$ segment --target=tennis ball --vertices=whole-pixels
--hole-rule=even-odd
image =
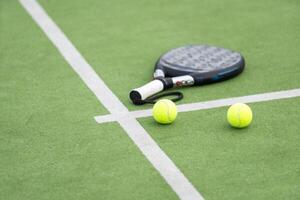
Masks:
[[[227,112],[227,119],[230,125],[237,128],[242,128],[246,127],[251,123],[252,119],[252,113],[251,109],[248,105],[241,103],[236,103],[229,108]]]
[[[163,124],[169,124],[173,122],[176,119],[177,115],[177,110],[176,106],[173,101],[166,99],[162,99],[155,103],[154,107],[153,105],[153,111],[152,109],[153,116],[156,122]]]

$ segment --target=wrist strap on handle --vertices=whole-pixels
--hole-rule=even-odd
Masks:
[[[181,100],[183,98],[183,94],[181,92],[177,91],[174,92],[166,92],[157,94],[147,98],[148,99],[143,100],[139,99],[134,101],[134,104],[137,105],[142,105],[147,103],[150,104],[155,104],[159,98],[165,97],[168,96],[174,96],[174,97],[169,99],[174,102]]]

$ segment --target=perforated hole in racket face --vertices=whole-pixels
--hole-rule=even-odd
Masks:
[[[242,58],[241,54],[238,53],[231,50],[212,46],[204,45],[190,45],[186,46],[170,50],[170,51],[160,57],[156,67],[165,71],[169,73],[168,76],[177,76],[179,72],[180,74],[200,73],[205,73],[213,71],[221,71],[236,65],[241,62]],[[176,74],[172,74],[172,71],[176,71]]]

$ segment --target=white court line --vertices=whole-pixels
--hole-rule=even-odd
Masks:
[[[291,98],[300,96],[300,89],[293,89],[291,90],[280,91],[274,92],[264,93],[260,94],[245,96],[229,98],[222,99],[203,102],[194,103],[186,104],[182,104],[177,106],[178,110],[178,112],[184,112],[200,110],[215,108],[220,107],[227,106],[231,105],[235,103],[252,103],[256,102],[269,101],[279,99]],[[126,114],[128,115],[113,115],[115,114],[103,115],[95,116],[95,120],[99,123],[111,122],[116,121],[119,119],[128,117],[128,116],[132,117],[137,118],[147,117],[152,115],[152,110],[150,109],[146,109],[148,110],[143,110],[133,111]]]
[[[111,114],[129,113],[128,110],[106,85],[100,78],[65,35],[43,9],[35,0],[20,0],[20,2],[33,19],[56,47],[61,54],[88,87]],[[172,161],[160,148],[135,118],[131,117],[118,119],[118,122],[135,144],[161,175],[174,191],[180,199],[187,200],[202,200],[204,199],[189,181],[175,165]]]

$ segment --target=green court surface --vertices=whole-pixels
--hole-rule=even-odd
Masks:
[[[254,113],[254,120],[252,125],[245,129],[235,129],[230,127],[226,121],[226,112],[227,108],[223,108],[201,111],[185,113],[180,113],[176,122],[170,126],[156,126],[151,118],[141,119],[141,122],[155,140],[160,144],[162,148],[187,176],[190,180],[203,194],[207,200],[214,199],[259,199],[263,200],[270,199],[300,199],[300,194],[299,190],[300,184],[300,147],[299,143],[300,139],[299,128],[300,111],[299,107],[300,103],[300,98],[298,98],[250,105]]]
[[[0,199],[14,200],[19,199],[131,199],[179,199],[175,193],[116,122],[97,125],[93,117],[109,113],[73,70],[17,0],[0,0]],[[240,51],[246,58],[246,70],[239,76],[226,82],[195,88],[181,89],[185,97],[179,104],[189,103],[282,90],[300,88],[300,11],[300,2],[296,0],[284,0],[246,1],[233,0],[219,1],[215,0],[159,1],[132,0],[128,1],[119,0],[105,1],[90,0],[79,1],[38,0],[38,1],[98,74],[129,110],[150,109],[151,105],[135,106],[129,101],[128,94],[131,89],[142,85],[150,80],[156,59],[167,50],[184,44],[201,43],[211,44]],[[142,125],[201,194],[208,200],[242,199],[247,200],[300,199],[300,98],[250,104],[254,114],[254,121],[250,127],[240,130],[230,128],[225,121],[227,107],[190,112],[180,113],[174,124],[167,126],[157,125],[151,117],[139,119]]]
[[[1,98],[0,105],[1,109],[0,126],[0,193],[1,199],[40,199],[170,199],[176,199],[176,195],[172,191],[116,123],[106,124],[99,126],[92,117],[97,114],[106,112],[93,95],[65,62],[17,2],[7,2],[3,7],[3,26],[8,27],[1,33]]]

